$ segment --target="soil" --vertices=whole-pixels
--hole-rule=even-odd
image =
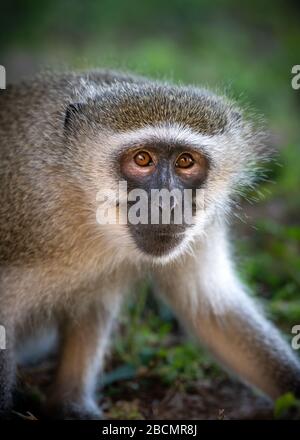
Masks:
[[[227,377],[201,380],[187,384],[176,382],[171,387],[164,384],[157,378],[151,377],[118,382],[99,392],[99,403],[103,407],[105,418],[110,419],[180,420],[237,419],[249,420],[260,419],[272,419],[273,409],[269,401],[246,387]],[[48,361],[39,366],[20,371],[20,383],[15,406],[15,417],[43,419],[42,409],[47,391],[53,376],[54,364]]]

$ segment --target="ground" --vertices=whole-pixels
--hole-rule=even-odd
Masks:
[[[222,375],[214,380],[207,378],[191,381],[188,384],[178,380],[170,386],[165,384],[159,377],[152,376],[146,371],[141,371],[134,379],[117,381],[112,385],[104,388],[104,397],[99,390],[99,404],[102,405],[106,419],[126,419],[130,420],[141,419],[150,420],[217,419],[221,420],[228,419],[273,419],[273,408],[269,401],[255,393],[248,388]],[[48,361],[40,365],[21,372],[23,393],[16,406],[16,418],[25,417],[43,419],[42,406],[49,385],[53,376],[53,362]]]

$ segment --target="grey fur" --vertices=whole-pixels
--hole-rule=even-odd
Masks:
[[[126,290],[140,277],[150,272],[176,310],[183,311],[183,319],[193,323],[193,329],[219,356],[223,362],[252,384],[259,387],[273,398],[286,391],[299,389],[299,363],[273,327],[267,324],[246,295],[231,269],[231,256],[226,250],[227,239],[214,240],[220,232],[226,237],[224,218],[230,207],[230,198],[240,185],[251,184],[257,161],[263,157],[261,134],[234,103],[205,89],[177,86],[140,77],[108,71],[96,71],[87,73],[48,74],[0,92],[0,287],[1,309],[0,321],[9,329],[9,349],[0,353],[0,405],[4,413],[10,405],[14,376],[14,353],[17,342],[38,326],[56,322],[63,336],[61,359],[48,407],[55,415],[60,410],[64,417],[98,418],[100,414],[93,400],[96,374],[102,363],[111,327]],[[139,130],[151,128],[155,140],[156,127],[176,129],[178,133],[192,133],[207,140],[207,145],[199,145],[211,159],[212,167],[207,181],[206,196],[209,207],[204,231],[195,234],[178,255],[167,261],[153,262],[142,258],[126,229],[100,229],[95,221],[96,197],[99,186],[115,188],[118,174],[115,168],[117,152],[128,147],[119,142]],[[236,316],[240,299],[245,307],[245,339],[250,346],[253,339],[253,352],[249,359],[250,367],[246,367],[248,348],[243,347],[243,336],[237,335],[235,348],[228,347],[229,357],[211,342],[195,316],[195,310],[202,318],[206,329],[218,330],[220,323],[228,317]],[[224,267],[220,276],[205,283],[197,280],[205,261],[211,261],[202,279]],[[189,265],[189,285],[185,286],[177,279],[178,292],[171,282]],[[274,334],[274,352],[269,338],[264,338],[262,328]],[[237,330],[239,323],[235,321],[229,332],[229,342]],[[216,259],[210,255],[222,256],[220,267],[214,268]],[[241,359],[239,364],[232,358],[232,351]],[[274,366],[281,372],[270,378]]]

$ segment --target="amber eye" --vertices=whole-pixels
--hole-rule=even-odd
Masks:
[[[145,151],[140,151],[134,156],[134,160],[137,165],[141,167],[144,167],[152,165],[153,163],[152,159],[149,153]]]
[[[176,161],[175,166],[179,168],[189,168],[193,166],[194,162],[194,160],[192,156],[188,153],[184,153],[178,157]]]

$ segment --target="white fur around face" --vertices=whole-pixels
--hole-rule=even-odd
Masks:
[[[116,134],[102,136],[98,141],[103,147],[107,162],[110,158],[111,152],[120,151],[135,145],[139,145],[148,142],[162,142],[171,144],[175,142],[179,142],[201,151],[213,160],[211,171],[209,173],[207,183],[204,188],[199,189],[203,194],[201,198],[203,202],[202,206],[198,206],[198,212],[196,224],[186,232],[185,237],[181,244],[167,255],[153,258],[146,255],[136,249],[127,229],[125,225],[112,225],[111,227],[114,232],[115,241],[122,237],[122,244],[130,243],[130,251],[137,256],[138,260],[162,264],[176,258],[184,252],[189,250],[191,244],[196,236],[198,237],[205,236],[205,229],[207,225],[229,210],[229,202],[228,198],[230,191],[230,186],[235,176],[226,164],[224,157],[224,149],[229,148],[234,148],[234,137],[227,134],[229,133],[210,136],[199,133],[189,127],[178,124],[165,123],[154,126],[147,126],[143,128]],[[98,180],[106,183],[99,188],[98,197],[104,197],[112,191],[116,192],[119,184],[116,177],[113,173],[102,174]],[[222,176],[218,171],[223,165],[224,171]],[[99,224],[99,231],[106,229]]]

